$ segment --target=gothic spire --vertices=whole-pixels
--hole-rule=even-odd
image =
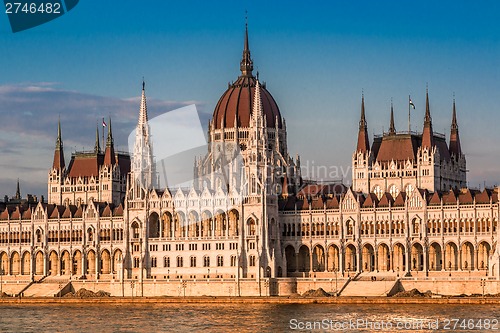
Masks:
[[[100,147],[99,134],[99,127],[97,124],[96,131],[95,143],[94,152],[96,153],[100,153],[101,151]]]
[[[58,133],[56,141],[56,145],[54,154],[53,165],[53,169],[64,169],[65,166],[63,148],[63,143],[62,139],[61,128],[60,120],[59,118],[58,125]]]
[[[393,105],[391,101],[391,106],[390,123],[389,134],[391,135],[395,135],[396,133],[395,125],[394,120],[394,118]]]
[[[460,140],[459,136],[458,125],[456,116],[456,112],[455,99],[453,99],[452,123],[451,126],[450,141],[449,148],[450,154],[455,155],[456,159],[457,158],[462,155]]]
[[[145,91],[145,83],[143,79],[142,86],[142,91],[140,107],[140,112],[139,117],[138,126],[144,127],[144,125],[147,125],[148,119],[147,109],[147,105]]]
[[[108,133],[105,151],[104,164],[113,166],[112,165],[116,164],[116,160],[114,148],[114,144],[112,134],[112,129],[111,118],[109,118],[108,125]]]
[[[361,152],[363,153],[367,152],[370,148],[369,147],[369,141],[368,137],[367,124],[365,116],[364,94],[362,94],[361,113],[359,124],[358,140],[357,147],[357,152]]]
[[[430,112],[428,90],[427,88],[426,91],[426,109],[424,121],[424,126],[422,136],[422,147],[432,148],[433,146],[433,138],[432,119],[430,113]]]
[[[456,115],[456,108],[455,99],[453,99],[452,119],[452,124],[451,126],[452,132],[454,131],[458,132],[458,125]]]
[[[142,92],[139,117],[135,133],[134,151],[132,157],[132,171],[135,184],[142,188],[147,189],[156,186],[156,173],[153,158],[152,143],[150,139],[146,97],[145,90],[145,83],[143,79],[142,86]],[[134,196],[141,196],[140,192],[134,192]]]
[[[264,119],[263,118],[263,108],[261,96],[260,82],[257,79],[255,88],[253,106],[253,112],[254,123],[256,127],[261,127],[263,124]]]
[[[112,134],[112,128],[111,119],[109,116],[109,123],[107,139],[106,146],[113,146],[114,144],[114,142]]]
[[[20,200],[21,198],[20,188],[19,177],[17,180],[17,184],[15,198],[16,200]]]
[[[253,62],[251,58],[249,45],[248,34],[248,24],[246,21],[245,28],[245,32],[244,47],[242,57],[242,59],[240,63],[240,69],[243,77],[244,76],[252,76],[253,66]]]

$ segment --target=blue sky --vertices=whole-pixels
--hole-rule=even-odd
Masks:
[[[499,113],[498,98],[500,71],[500,27],[497,22],[500,3],[496,1],[482,1],[477,3],[450,1],[327,1],[305,2],[261,1],[192,1],[188,2],[123,0],[119,2],[80,1],[77,7],[57,20],[23,32],[12,34],[6,14],[0,14],[0,116],[5,120],[0,123],[0,194],[13,194],[17,177],[21,178],[23,193],[42,194],[46,192],[47,171],[51,164],[58,116],[61,116],[67,160],[72,149],[92,148],[97,118],[112,116],[117,146],[125,150],[127,134],[132,131],[138,111],[141,79],[145,76],[151,116],[192,103],[208,118],[228,83],[238,77],[243,40],[245,8],[249,17],[250,45],[255,66],[280,106],[282,114],[287,120],[290,153],[316,165],[335,166],[347,173],[355,143],[361,95],[364,90],[370,136],[388,128],[390,101],[394,101],[396,128],[407,129],[407,100],[410,93],[417,108],[412,114],[412,129],[421,130],[424,112],[425,88],[428,83],[434,129],[449,135],[453,94],[455,93],[463,150],[467,155],[470,185],[476,187],[485,181],[490,185],[500,183],[498,136]]]

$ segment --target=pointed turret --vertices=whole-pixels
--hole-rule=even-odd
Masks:
[[[455,100],[454,98],[453,103],[452,120],[450,137],[450,141],[449,148],[450,154],[454,154],[456,158],[460,157],[462,154],[460,140],[459,136],[458,125],[456,115],[456,111]]]
[[[109,118],[108,129],[108,133],[105,151],[104,165],[114,165],[116,162],[116,160],[114,148],[114,143],[112,133],[112,129],[111,118]]]
[[[56,141],[56,145],[54,154],[53,165],[53,169],[59,169],[61,170],[65,168],[64,154],[63,151],[63,144],[61,132],[61,128],[60,119],[58,122],[58,135]]]
[[[391,108],[390,121],[389,134],[391,135],[395,135],[396,133],[395,125],[394,120],[394,118],[393,105],[391,101]]]
[[[156,186],[156,173],[153,158],[152,144],[150,140],[149,128],[145,90],[145,83],[143,79],[142,86],[142,92],[139,117],[135,133],[136,137],[135,139],[134,150],[132,157],[132,172],[137,183],[137,184],[143,188],[150,188]],[[109,138],[110,146],[112,146],[112,134]]]
[[[147,105],[145,91],[145,83],[143,79],[142,86],[142,91],[140,107],[140,111],[138,123],[138,127],[142,127],[145,131],[148,131],[148,126],[144,126],[148,124],[148,122]]]
[[[252,76],[253,66],[253,62],[251,58],[249,45],[248,36],[248,23],[246,23],[245,26],[245,31],[244,48],[242,56],[242,59],[240,63],[240,69],[243,77],[244,76]]]
[[[428,90],[427,88],[426,91],[426,109],[424,121],[424,126],[422,136],[422,147],[432,148],[433,146],[433,138],[432,119],[430,113],[430,112]]]
[[[255,94],[254,92],[253,108],[252,112],[254,125],[258,128],[263,126],[263,108],[261,96],[260,82],[256,79]]]
[[[367,153],[366,152],[370,150],[369,143],[367,127],[367,123],[365,117],[364,95],[362,95],[361,114],[359,125],[358,139],[357,148],[357,152]]]
[[[15,198],[16,200],[20,200],[21,199],[20,186],[19,179],[17,179],[17,184]]]
[[[100,153],[101,151],[99,137],[99,128],[97,125],[96,130],[96,134],[95,143],[94,152],[96,153]]]

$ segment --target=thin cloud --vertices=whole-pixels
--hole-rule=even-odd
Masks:
[[[58,88],[58,82],[42,82],[36,83],[30,83],[0,85],[0,115],[3,119],[0,123],[0,149],[3,164],[0,165],[6,180],[21,178],[28,191],[40,190],[40,181],[45,183],[46,179],[40,179],[40,169],[48,170],[51,166],[57,130],[58,117],[61,122],[65,152],[68,160],[71,151],[94,148],[96,128],[98,127],[101,141],[102,132],[101,119],[111,117],[115,146],[121,150],[127,150],[127,136],[134,128],[136,124],[140,105],[140,96],[135,96],[128,98],[117,98],[90,94]],[[169,111],[195,103],[199,109],[203,109],[206,103],[197,101],[168,101],[150,98],[148,102],[148,112],[151,118]],[[33,165],[41,166],[34,172],[18,167]],[[10,191],[2,188],[0,194]],[[43,192],[47,191],[45,186]]]

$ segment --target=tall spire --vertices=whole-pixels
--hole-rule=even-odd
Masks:
[[[459,136],[458,125],[456,116],[456,112],[455,99],[453,99],[453,103],[452,120],[450,138],[449,148],[450,154],[455,155],[456,159],[462,155],[460,140]]]
[[[391,100],[391,106],[390,123],[389,134],[391,135],[395,135],[396,133],[395,125],[394,120],[393,104]]]
[[[134,150],[132,157],[132,171],[135,184],[139,187],[148,189],[156,186],[156,173],[153,158],[152,144],[150,140],[149,127],[147,111],[147,106],[145,90],[145,83],[143,78],[142,87],[142,93],[139,117],[135,133],[136,137],[135,139]],[[134,195],[139,195],[139,192],[134,192]]]
[[[112,134],[112,128],[111,119],[109,116],[109,123],[107,139],[106,146],[113,146],[114,144],[114,142]]]
[[[253,121],[255,126],[258,127],[262,127],[264,119],[263,118],[263,106],[262,104],[260,84],[259,80],[256,80],[255,93],[254,92],[253,110],[252,115],[253,113]]]
[[[426,109],[424,121],[424,126],[422,136],[422,147],[432,148],[433,146],[433,138],[432,119],[431,117],[429,103],[428,88],[426,88]]]
[[[58,121],[58,133],[56,141],[56,145],[54,154],[53,165],[53,169],[64,169],[65,165],[63,149],[63,144],[61,131],[61,127],[60,118]]]
[[[142,87],[142,91],[140,107],[140,112],[139,117],[138,126],[144,127],[145,124],[146,126],[148,122],[147,105],[145,91],[145,82],[143,78]]]
[[[432,120],[430,113],[429,99],[428,92],[428,88],[426,88],[426,108],[425,117],[424,121],[427,122],[431,122]]]
[[[99,137],[99,127],[97,124],[96,130],[96,134],[95,143],[94,152],[96,153],[100,153],[101,151]]]
[[[251,58],[249,45],[248,32],[248,22],[246,22],[245,25],[245,32],[244,47],[243,52],[242,59],[240,63],[240,69],[243,77],[244,76],[252,76],[253,66],[253,62]]]
[[[112,135],[112,129],[111,118],[109,118],[108,125],[108,133],[105,151],[104,164],[107,165],[112,165],[116,164],[116,160],[114,148],[114,143]]]
[[[19,177],[17,180],[17,184],[15,198],[16,200],[20,200],[21,198],[20,188]]]
[[[367,124],[365,116],[364,94],[362,94],[361,113],[359,124],[358,140],[357,147],[357,152],[361,152],[363,153],[367,152],[370,148],[369,147],[369,141],[368,137]]]

